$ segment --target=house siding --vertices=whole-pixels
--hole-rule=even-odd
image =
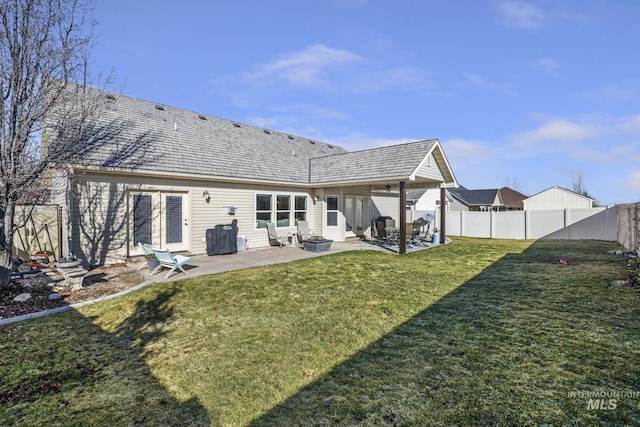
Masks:
[[[537,194],[528,198],[523,201],[524,210],[542,210],[565,209],[577,209],[592,208],[593,206],[592,199],[564,189],[554,187]]]
[[[438,182],[445,181],[444,177],[433,154],[430,154],[423,162],[419,167],[417,171],[417,174],[425,178],[431,179]]]
[[[105,177],[94,180],[83,176],[72,181],[69,203],[71,207],[67,220],[69,225],[66,231],[74,238],[68,240],[69,251],[90,265],[111,264],[121,262],[127,255],[127,213],[126,185]],[[65,230],[63,225],[63,235]]]
[[[157,201],[157,193],[176,193],[186,197],[186,209],[183,214],[188,225],[184,249],[195,255],[206,253],[206,230],[218,224],[229,224],[236,218],[239,235],[246,237],[247,247],[263,247],[269,245],[266,229],[256,229],[255,210],[256,194],[262,193],[276,195],[290,195],[292,206],[296,195],[307,197],[307,218],[315,234],[323,234],[322,220],[323,204],[320,199],[314,206],[312,197],[313,191],[285,185],[256,185],[224,183],[211,183],[171,178],[151,178],[128,176],[126,182],[122,182],[123,176],[102,174],[85,174],[73,180],[71,226],[70,235],[74,236],[70,251],[92,264],[108,264],[121,262],[128,257],[141,255],[136,247],[131,246],[132,232],[129,215],[132,193],[148,193],[154,196],[154,205]],[[339,226],[328,230],[328,237],[339,241],[344,240],[344,218],[339,214]],[[153,226],[153,245],[161,241],[159,226]],[[292,217],[290,226],[277,229],[283,233],[297,230]],[[227,210],[228,205],[235,207],[235,215],[230,215]],[[203,194],[206,190],[210,196],[210,202],[206,202]],[[158,224],[159,218],[154,218],[153,223]],[[335,194],[333,190],[326,194]]]
[[[389,216],[398,222],[399,218],[399,197],[397,193],[376,193],[371,195],[370,221],[374,221],[378,216]]]

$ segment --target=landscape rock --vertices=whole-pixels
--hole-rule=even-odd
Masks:
[[[15,302],[24,302],[28,300],[32,297],[31,293],[22,293],[18,295],[12,300]]]

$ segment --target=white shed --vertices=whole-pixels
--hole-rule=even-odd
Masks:
[[[594,199],[584,195],[556,186],[555,186],[524,199],[523,204],[524,211],[531,210],[573,209],[592,208],[594,204]]]

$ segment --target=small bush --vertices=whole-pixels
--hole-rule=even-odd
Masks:
[[[634,287],[640,286],[640,260],[637,258],[630,258],[627,266],[626,277],[625,277],[627,285]]]

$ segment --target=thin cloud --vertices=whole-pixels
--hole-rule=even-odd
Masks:
[[[517,134],[510,137],[512,151],[522,156],[553,153],[556,158],[566,158],[567,160],[603,164],[639,164],[640,158],[640,115],[634,116],[614,118],[606,115],[586,115],[576,119],[548,118],[535,129]]]
[[[244,73],[242,78],[246,81],[260,84],[273,79],[284,80],[294,85],[313,86],[324,86],[329,83],[325,77],[330,70],[363,60],[360,56],[347,50],[331,48],[322,44],[318,44],[297,52],[293,52],[282,55],[270,63],[259,65],[258,70],[252,73]]]
[[[640,193],[640,170],[636,170],[631,172],[627,174],[625,187],[629,189],[631,191]]]
[[[620,127],[625,130],[638,133],[640,137],[640,114],[625,118],[621,121],[621,123]]]
[[[600,135],[600,130],[594,125],[577,123],[563,119],[554,119],[543,124],[536,129],[518,134],[512,137],[512,140],[517,147],[524,149],[538,150],[542,148],[547,144],[561,142],[574,142],[588,139],[592,139]]]
[[[304,123],[321,121],[338,122],[349,122],[353,121],[352,117],[341,111],[309,105],[302,105],[298,104],[284,107],[270,107],[269,111],[275,114],[268,116],[255,116],[248,119],[248,122],[257,126],[276,130],[283,129],[287,129],[297,124],[304,122]],[[307,135],[300,132],[299,135]]]
[[[542,70],[551,77],[558,77],[562,68],[557,62],[549,57],[546,56],[539,59],[534,65],[534,67]]]
[[[432,94],[435,84],[430,78],[429,73],[424,70],[414,67],[407,66],[403,67],[398,67],[362,70],[361,74],[354,81],[351,90],[357,93],[374,94],[391,90],[411,90],[420,91],[426,94]]]
[[[481,141],[468,140],[459,138],[451,138],[442,142],[442,146],[446,152],[450,162],[459,165],[463,165],[481,162],[490,157],[495,150],[495,148],[489,148],[489,144]]]
[[[512,28],[524,30],[532,30],[540,27],[546,22],[546,17],[543,11],[530,3],[517,1],[503,1],[495,4],[495,8],[498,20],[501,24]]]
[[[605,100],[622,101],[624,102],[634,100],[637,96],[637,89],[633,85],[637,86],[637,82],[628,82],[627,84],[621,85],[610,83],[603,84],[603,85],[594,91],[587,93],[587,97],[598,100]]]
[[[463,73],[464,81],[464,86],[470,87],[474,89],[487,90],[496,91],[506,93],[511,93],[513,92],[510,84],[504,83],[496,83],[488,80],[476,74],[472,73]]]
[[[345,94],[376,95],[383,92],[402,90],[418,91],[424,94],[431,94],[434,86],[428,71],[409,65],[396,66],[387,58],[380,60],[369,59],[347,50],[334,48],[321,44],[317,44],[299,51],[285,53],[268,62],[255,65],[252,71],[217,78],[212,83],[217,92],[229,96],[239,104],[248,105],[252,99],[258,99],[267,95],[272,99],[282,96],[292,90],[322,90],[324,94]]]

